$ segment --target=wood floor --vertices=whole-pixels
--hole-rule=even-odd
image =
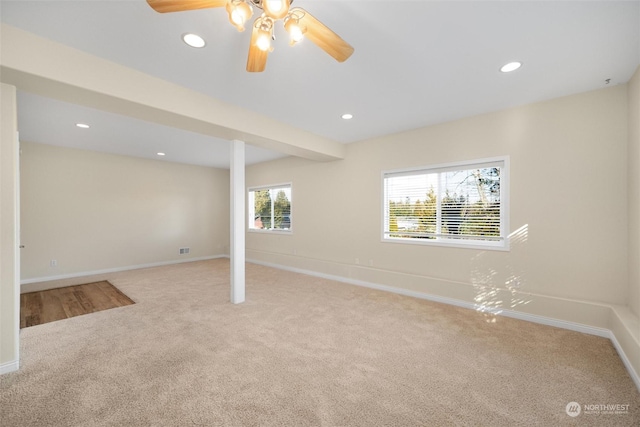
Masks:
[[[93,283],[22,294],[20,311],[21,321],[20,327],[23,328],[108,309],[134,304],[132,300],[107,281]]]

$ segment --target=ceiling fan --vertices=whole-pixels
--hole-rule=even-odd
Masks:
[[[284,26],[290,37],[290,46],[306,37],[339,62],[343,62],[349,58],[355,49],[334,32],[302,8],[289,8],[293,0],[147,0],[148,4],[156,11],[162,13],[221,7],[225,7],[231,23],[240,31],[244,31],[246,25],[253,13],[252,5],[264,11],[253,23],[246,70],[250,72],[261,72],[265,69],[268,53],[273,51],[272,41],[274,40],[273,30],[276,21],[283,20]]]

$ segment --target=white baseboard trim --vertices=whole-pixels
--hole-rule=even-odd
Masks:
[[[163,266],[175,264],[208,260],[220,258],[228,258],[228,255],[214,255],[216,256],[211,256],[192,258],[181,260],[175,260],[152,263],[128,266],[112,268],[100,270],[82,272],[53,276],[43,277],[21,280],[21,285],[67,279],[104,274],[147,268]]]
[[[7,362],[3,364],[0,364],[0,375],[1,375],[19,370],[19,361],[15,361]]]
[[[630,376],[634,382],[638,390],[640,391],[640,375],[636,372],[634,368],[617,339],[615,335],[612,331],[608,331],[608,338],[610,339],[628,372]]]
[[[476,304],[456,299],[428,294],[385,285],[377,284],[354,279],[333,275],[257,260],[247,259],[247,262],[293,272],[340,282],[398,294],[479,311],[486,311],[494,314],[545,325],[607,338],[611,340],[628,372],[640,392],[640,377],[630,362],[623,349],[616,338],[614,333],[609,329],[556,319],[512,310],[495,310],[487,309]]]
[[[559,328],[588,334],[606,338],[610,338],[611,331],[605,328],[602,328],[553,318],[510,310],[503,310],[497,314],[503,316],[545,325]]]

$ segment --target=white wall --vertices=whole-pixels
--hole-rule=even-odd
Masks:
[[[225,170],[143,159],[23,142],[21,160],[21,199],[22,242],[25,246],[22,252],[22,281],[31,281],[110,269],[223,255],[228,252],[229,232],[229,172]],[[190,247],[190,255],[179,255],[180,247]],[[57,266],[51,266],[51,260],[57,260]]]
[[[16,229],[18,186],[17,177],[18,173],[17,146],[16,132],[17,128],[16,93],[15,87],[0,83],[0,232],[0,374],[18,369],[18,346],[19,314],[16,259],[16,249],[18,245]]]
[[[248,233],[246,258],[471,302],[483,296],[486,286],[498,289],[497,296],[484,299],[484,303],[595,326],[607,327],[610,313],[599,304],[626,304],[628,293],[627,239],[627,87],[622,85],[470,118],[349,145],[345,160],[319,164],[291,157],[247,168],[247,187],[292,181],[293,187],[293,236]],[[509,154],[511,161],[511,231],[521,230],[509,252],[381,243],[381,171],[385,170],[491,157]],[[506,280],[517,280],[519,293],[514,296],[504,290]],[[591,302],[588,312],[581,301]]]
[[[629,304],[631,309],[636,316],[640,316],[640,68],[639,66],[628,85],[629,127],[629,142],[628,163],[629,175],[628,181],[629,189],[628,197],[629,201]]]

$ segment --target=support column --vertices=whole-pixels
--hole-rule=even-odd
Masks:
[[[245,301],[245,228],[246,224],[245,211],[245,144],[243,141],[233,140],[231,150],[230,179],[230,231],[230,252],[231,274],[231,303],[238,304]]]
[[[17,131],[16,87],[1,83],[0,88],[0,241],[0,374],[18,370],[19,366],[20,289],[19,218],[19,151]]]

